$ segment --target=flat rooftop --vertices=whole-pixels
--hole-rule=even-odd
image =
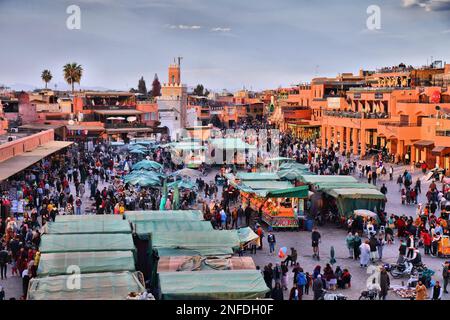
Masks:
[[[22,171],[43,159],[44,158],[56,152],[73,144],[73,142],[61,141],[52,141],[41,145],[31,151],[15,156],[0,163],[0,182]]]

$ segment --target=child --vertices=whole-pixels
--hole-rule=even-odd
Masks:
[[[19,276],[18,270],[17,268],[17,264],[15,260],[12,260],[11,263],[12,276],[17,275],[15,276]]]
[[[304,294],[308,295],[309,293],[309,289],[312,284],[312,279],[310,274],[308,273],[310,272],[306,272],[306,284],[304,288]]]

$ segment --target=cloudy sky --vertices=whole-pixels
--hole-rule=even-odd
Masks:
[[[156,72],[163,82],[167,79],[167,66],[177,56],[182,56],[182,81],[190,86],[201,83],[212,90],[248,88],[258,89],[271,88],[307,81],[316,76],[333,76],[341,72],[357,72],[361,67],[368,69],[401,63],[423,65],[432,57],[450,62],[450,0],[215,0],[0,0],[0,84],[28,84],[41,87],[40,74],[43,69],[50,69],[54,75],[53,84],[63,85],[62,65],[73,61],[81,64],[85,71],[81,85],[119,89],[135,88],[140,75],[145,77],[148,88]],[[366,27],[367,9],[371,4],[381,7],[381,30],[371,31]],[[81,8],[81,30],[70,30],[66,27],[67,7],[74,4]]]

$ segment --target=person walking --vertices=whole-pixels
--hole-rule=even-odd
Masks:
[[[449,270],[450,265],[448,261],[446,261],[444,265],[442,274],[443,278],[443,285],[444,293],[448,294],[447,287],[449,281],[450,275],[450,268]]]
[[[435,285],[432,287],[430,299],[433,300],[440,300],[442,299],[443,289],[440,285],[439,281],[436,281]]]
[[[360,248],[362,241],[358,234],[359,233],[355,233],[353,245],[354,253],[354,259],[357,260],[359,259],[361,253]]]
[[[322,296],[323,290],[323,282],[320,275],[318,275],[316,279],[313,282],[312,288],[314,296],[314,300],[320,300],[318,299]]]
[[[383,258],[383,250],[385,243],[385,238],[383,233],[380,233],[377,240],[377,247],[378,255],[380,262]]]
[[[346,243],[349,253],[349,259],[353,259],[354,251],[354,242],[355,238],[351,232],[349,232],[346,238]]]
[[[426,286],[421,282],[423,281],[419,281],[415,289],[416,289],[416,295],[415,299],[418,300],[427,300],[427,290]]]
[[[271,232],[269,232],[267,236],[267,239],[269,247],[269,254],[273,254],[275,250],[276,239],[274,234]]]
[[[313,254],[313,258],[317,258],[317,260],[320,260],[319,251],[319,244],[321,240],[321,235],[317,227],[314,227],[314,228],[311,235],[312,243]]]
[[[381,269],[380,276],[380,286],[381,290],[379,295],[379,299],[382,300],[386,300],[386,297],[388,293],[388,291],[390,287],[390,279],[388,274],[385,268],[382,267]]]
[[[371,249],[369,244],[369,240],[365,240],[365,242],[360,245],[360,250],[361,254],[360,259],[360,266],[363,267],[367,267],[370,261],[370,257]]]
[[[7,252],[6,248],[4,248],[0,250],[0,272],[1,280],[7,279],[7,265],[9,261],[10,256],[8,250]]]

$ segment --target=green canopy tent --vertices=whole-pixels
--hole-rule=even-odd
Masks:
[[[69,222],[80,221],[104,221],[119,220],[123,220],[123,217],[120,215],[91,215],[85,214],[87,215],[57,215],[55,219],[56,222],[66,222],[71,221]]]
[[[263,172],[253,172],[249,173],[245,172],[240,172],[236,174],[236,179],[243,181],[262,181],[275,180],[279,180],[279,176],[275,173]]]
[[[229,247],[235,249],[239,249],[240,241],[236,230],[212,230],[210,231],[187,231],[176,234],[165,232],[154,232],[152,236],[152,246],[156,248],[160,247],[165,248],[190,248],[213,247],[215,246],[220,247]]]
[[[204,220],[203,213],[199,210],[176,210],[156,211],[125,211],[125,217],[128,221],[132,222],[141,221],[155,221],[159,220],[182,221],[200,221]]]
[[[296,169],[300,170],[309,171],[309,166],[304,164],[302,164],[295,162],[285,162],[280,165],[279,170],[289,170]]]
[[[306,175],[310,175],[313,173],[304,170],[296,169],[283,169],[285,170],[278,171],[277,174],[280,179],[285,180],[300,180],[302,176]]]
[[[319,183],[314,183],[315,188],[317,191],[321,191],[335,189],[377,189],[377,187],[372,184],[365,183],[361,183],[357,182],[358,183],[350,182],[317,182]]]
[[[103,251],[101,252],[77,252],[45,253],[41,255],[37,272],[38,277],[57,276],[57,275],[72,274],[70,266],[77,266],[81,274],[88,273],[115,272],[124,271],[135,272],[135,266],[133,251]]]
[[[197,187],[193,182],[185,180],[178,180],[168,184],[168,188],[171,189],[175,189],[175,187],[178,187],[180,189],[196,190],[197,188]]]
[[[377,211],[373,209],[383,207],[386,200],[386,196],[379,191],[375,189],[331,189],[324,192],[336,199],[336,203],[340,213],[344,216],[347,217],[353,214],[354,210],[361,209],[365,209],[375,211]]]
[[[134,170],[160,170],[164,167],[159,163],[154,161],[148,160],[142,160],[133,165],[132,168]]]
[[[44,234],[41,239],[41,243],[39,249],[40,253],[74,252],[108,251],[135,251],[133,240],[131,234]]]
[[[169,272],[159,274],[161,298],[164,300],[189,300],[236,299],[262,299],[269,290],[260,272],[256,270],[228,270],[226,271],[212,271],[192,272],[188,271],[182,272]]]
[[[79,220],[60,222],[59,221],[47,223],[43,228],[45,234],[91,234],[95,233],[112,234],[120,233],[129,234],[131,233],[131,229],[130,225],[127,221],[123,220],[114,220]]]
[[[106,273],[97,273],[81,274],[79,280],[79,287],[75,286],[73,275],[61,275],[52,277],[36,278],[30,280],[28,292],[27,296],[27,300],[125,300],[130,292],[141,293],[145,292],[145,288],[142,282],[142,274],[129,272],[119,272],[115,273],[110,272]]]
[[[305,175],[301,177],[300,176],[300,181],[306,183],[306,184],[325,183],[358,183],[358,182],[355,178],[351,176],[323,175]]]
[[[133,223],[133,229],[134,231],[140,239],[146,239],[155,232],[166,232],[174,234],[187,231],[213,231],[214,229],[209,221],[204,221],[188,220],[184,221],[180,220],[172,220],[169,219],[165,220],[145,220],[137,221]]]

